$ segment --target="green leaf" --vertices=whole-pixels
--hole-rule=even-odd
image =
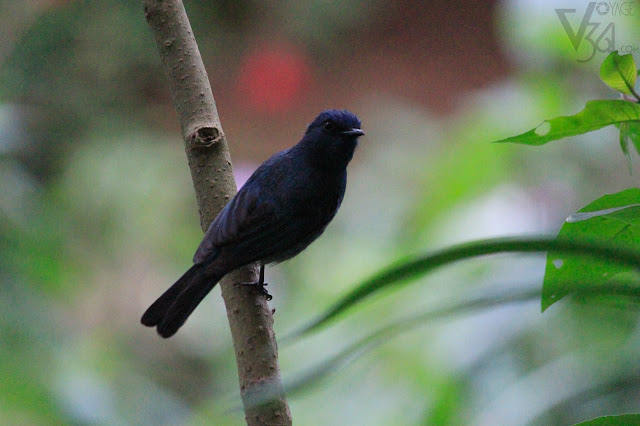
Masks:
[[[317,318],[299,330],[287,336],[285,340],[296,338],[311,331],[316,330],[347,310],[373,294],[390,288],[403,286],[412,280],[423,276],[439,267],[465,259],[485,255],[510,252],[540,252],[553,250],[559,252],[565,252],[577,255],[584,255],[628,265],[627,269],[640,266],[640,251],[636,252],[622,248],[611,247],[607,244],[577,241],[565,241],[559,238],[541,238],[500,238],[477,241],[459,245],[444,249],[435,253],[393,265],[385,269],[366,280],[349,292]]]
[[[612,416],[608,416],[597,418],[587,421],[576,424],[575,426],[620,426],[618,425],[633,426],[640,425],[640,414],[625,414],[627,415]]]
[[[559,117],[544,121],[541,125],[525,133],[519,135],[496,141],[498,144],[507,142],[533,145],[542,145],[552,141],[597,130],[605,126],[640,120],[640,105],[626,100],[595,100],[587,102],[584,109],[575,115]]]
[[[626,123],[627,130],[626,128],[626,136],[631,142],[634,146],[637,153],[640,155],[640,122],[636,121],[630,121]]]
[[[640,189],[633,188],[618,193],[603,196],[569,217],[562,227],[557,238],[563,241],[588,241],[604,243],[614,248],[640,249]],[[631,271],[632,267],[603,259],[596,260],[557,251],[549,251],[542,291],[542,312],[565,296],[578,290],[583,289],[585,285],[598,286],[607,284],[618,274]]]
[[[620,124],[619,129],[619,136],[620,146],[623,153],[627,159],[628,167],[630,175],[632,173],[632,169],[631,156],[629,150],[630,137],[629,136],[629,125],[628,127],[629,122],[625,122]]]
[[[640,310],[640,274],[635,270],[617,273],[612,279],[603,283],[595,283],[579,282],[579,285],[572,285],[579,289],[572,296],[573,301],[579,303],[587,303],[601,306],[606,305],[620,309],[631,310]]]
[[[620,55],[615,51],[606,57],[601,66],[600,73],[600,77],[604,83],[613,89],[628,95],[635,95],[634,88],[637,76],[637,70],[632,54]]]

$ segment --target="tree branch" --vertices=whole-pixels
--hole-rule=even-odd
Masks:
[[[145,15],[153,33],[168,80],[173,101],[180,123],[199,208],[201,226],[204,232],[218,213],[236,192],[236,186],[232,171],[230,155],[206,72],[187,16],[181,0],[143,0]],[[291,418],[282,387],[277,357],[277,345],[273,328],[273,317],[265,298],[248,286],[237,286],[232,283],[257,281],[257,268],[253,265],[235,271],[227,275],[220,284],[227,311],[235,351],[246,421],[250,425],[291,425]],[[277,397],[268,403],[259,405],[252,404],[252,389],[268,383],[275,388]]]

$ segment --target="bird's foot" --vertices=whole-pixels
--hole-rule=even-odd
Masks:
[[[239,282],[235,284],[238,285],[243,285],[252,286],[256,288],[261,294],[265,295],[266,300],[268,301],[272,300],[273,297],[269,294],[265,287],[269,284],[267,283],[253,282]]]

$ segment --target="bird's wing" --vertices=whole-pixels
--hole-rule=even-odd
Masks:
[[[304,214],[298,214],[294,217],[280,214],[277,203],[259,198],[256,193],[251,190],[241,190],[234,198],[220,213],[212,223],[196,252],[194,259],[195,263],[203,262],[211,253],[216,253],[218,249],[226,246],[239,257],[235,258],[241,263],[250,263],[258,260],[279,261],[286,259],[295,254],[297,245],[308,239],[310,235],[319,234],[326,224],[318,221],[314,215]]]
[[[220,212],[209,227],[194,256],[194,263],[202,262],[219,247],[224,246],[232,242],[245,238],[244,234],[251,230],[269,224],[275,214],[275,207],[270,203],[259,201],[257,190],[244,186],[236,195]]]

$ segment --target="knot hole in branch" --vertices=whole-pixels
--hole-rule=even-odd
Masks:
[[[197,148],[207,148],[220,141],[222,137],[222,133],[218,128],[214,127],[200,127],[193,133],[190,138],[193,146]]]

